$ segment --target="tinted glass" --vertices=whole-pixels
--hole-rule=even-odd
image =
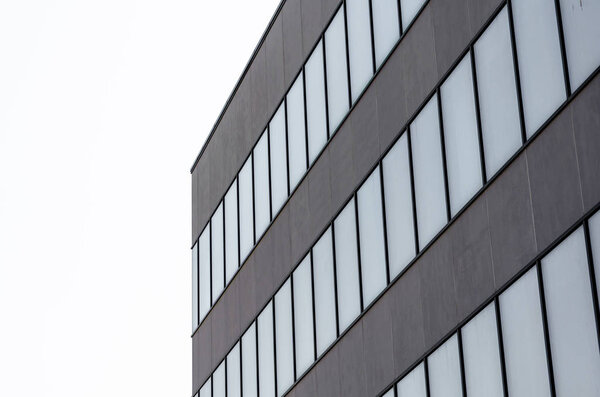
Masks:
[[[510,396],[519,397],[549,396],[550,392],[542,320],[539,291],[536,268],[534,267],[518,280],[500,296],[500,308],[504,351],[508,391]]]
[[[387,276],[385,252],[385,247],[380,177],[380,170],[378,166],[359,189],[357,195],[357,200],[359,223],[360,249],[363,293],[364,305],[366,306],[372,302],[375,298],[385,287],[387,283]]]
[[[427,397],[426,389],[424,367],[423,363],[421,363],[401,380],[397,384],[398,397]]]
[[[223,203],[221,202],[211,219],[211,240],[212,270],[212,302],[214,303],[223,291],[224,287],[224,243],[223,239],[224,235],[223,222]]]
[[[382,162],[383,166],[386,220],[390,274],[392,279],[401,272],[415,255],[415,245],[412,195],[410,181],[410,171],[407,140],[407,133],[405,132],[384,158]]]
[[[293,295],[294,303],[294,318],[295,336],[296,358],[296,371],[298,376],[302,374],[314,361],[314,340],[313,317],[312,278],[310,255],[307,255],[295,270],[293,274],[294,291]]]
[[[461,378],[459,355],[458,338],[455,334],[427,358],[430,390],[430,397],[463,397]]]
[[[227,192],[224,199],[225,207],[225,263],[226,283],[228,283],[236,272],[239,266],[238,241],[238,219],[237,196],[238,192],[237,185],[237,181],[234,182]]]
[[[337,338],[336,323],[336,314],[333,261],[331,228],[329,228],[314,246],[312,250],[313,256],[315,307],[316,336],[317,354],[318,356]]]
[[[265,131],[257,143],[253,151],[254,171],[254,181],[255,225],[255,232],[256,240],[258,241],[269,224],[271,219],[270,214],[269,180],[268,149],[268,135]]]
[[[275,396],[275,365],[274,361],[273,308],[273,304],[271,300],[258,317],[257,322],[258,348],[258,359],[259,393],[261,397],[271,397]]]
[[[336,259],[336,274],[338,299],[339,325],[340,330],[345,330],[361,312],[360,299],[359,273],[357,243],[355,207],[354,199],[352,199],[337,217],[334,222],[335,255]]]
[[[242,354],[242,395],[245,397],[255,397],[258,395],[257,382],[257,371],[256,362],[257,358],[256,345],[256,323],[253,323],[241,338]]]
[[[425,0],[400,0],[401,7],[402,25],[403,31],[405,31],[425,2]]]
[[[372,56],[370,11],[369,0],[347,0],[345,3],[347,8],[348,40],[350,67],[351,88],[352,102],[355,102],[358,97],[362,92],[374,73]]]
[[[274,115],[269,127],[270,141],[270,163],[271,181],[272,211],[274,216],[278,213],[288,196],[287,183],[287,165],[286,142],[286,131],[285,108],[283,103]]]
[[[326,108],[325,103],[325,92],[324,75],[323,52],[322,40],[320,41],[305,65],[306,104],[308,141],[309,164],[311,164],[324,146],[327,140]]]
[[[472,397],[503,397],[503,392],[502,377],[500,359],[496,319],[495,308],[493,303],[485,308],[464,326],[462,330],[463,354],[464,360],[466,388],[467,394]]]
[[[327,103],[329,114],[329,130],[333,133],[347,113],[349,108],[348,91],[348,84],[346,56],[346,41],[344,19],[344,7],[342,6],[337,13],[325,33],[326,66],[327,72]]]
[[[546,0],[514,0],[512,3],[517,54],[519,69],[526,129],[529,138],[560,105],[565,100],[566,95],[555,8],[554,2]]]
[[[240,352],[240,343],[238,342],[230,352],[227,357],[227,397],[241,397],[241,380],[240,375],[241,371]]]
[[[482,184],[481,166],[478,135],[470,54],[467,54],[450,75],[441,88],[442,111],[449,189],[450,206],[452,215],[456,214],[473,196]]]
[[[289,170],[290,190],[294,189],[306,172],[307,166],[306,137],[304,113],[304,87],[303,74],[301,73],[290,89],[286,98],[287,107],[288,135]]]
[[[424,247],[447,222],[444,181],[437,99],[435,95],[421,111],[410,126],[415,192],[415,198],[417,205],[417,218],[419,246]]]
[[[566,396],[600,396],[600,356],[591,289],[583,229],[580,228],[574,232],[542,260],[543,280],[546,303],[547,317],[555,383],[557,395]]]
[[[199,322],[198,311],[198,242],[192,247],[192,332],[197,327]]]
[[[505,7],[477,41],[474,46],[483,141],[486,165],[486,171],[488,178],[495,174],[499,169],[521,145],[521,136],[515,80],[507,11]]]
[[[373,23],[374,33],[374,42],[376,63],[378,69],[398,40],[400,35],[398,4],[397,0],[372,0]]]
[[[254,230],[253,203],[252,170],[252,156],[250,156],[240,171],[238,176],[239,190],[239,229],[240,227],[239,237],[240,263],[243,263],[254,245]]]
[[[210,259],[210,228],[207,224],[199,239],[199,314],[200,322],[208,312],[211,306],[211,294],[210,290],[211,286]]]
[[[293,338],[292,301],[291,278],[287,280],[275,296],[275,312],[276,360],[277,383],[278,395],[281,396],[291,386],[294,381],[294,365]]]
[[[569,73],[570,82],[573,90],[579,87],[587,78],[600,64],[600,47],[598,44],[600,41],[600,4],[597,0],[560,0],[560,3]]]
[[[225,381],[225,361],[223,361],[217,368],[213,373],[212,377],[213,397],[226,397]]]

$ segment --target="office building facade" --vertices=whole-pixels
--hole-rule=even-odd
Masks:
[[[347,396],[599,396],[600,384],[600,170],[600,1],[584,0],[283,0],[192,167],[192,298],[193,381],[191,396],[210,397]]]

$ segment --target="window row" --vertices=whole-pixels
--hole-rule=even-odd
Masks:
[[[419,397],[505,396],[518,397],[543,397],[553,395],[590,397],[600,395],[600,355],[597,322],[598,314],[594,302],[597,298],[600,274],[600,214],[596,214],[589,222],[589,235],[580,227],[554,249],[541,261],[523,275],[384,394],[384,397],[404,396]],[[592,255],[586,251],[586,238],[591,239]]]
[[[501,10],[435,92],[380,163],[382,176],[376,184],[371,177],[361,190],[370,192],[371,202],[357,196],[359,223],[364,229],[382,227],[383,221],[376,211],[385,214],[386,230],[363,237],[361,252],[383,246],[387,247],[368,259],[379,265],[364,274],[366,287],[385,285],[382,268],[389,266],[388,277],[394,277],[444,226],[541,126],[600,63],[600,46],[586,44],[600,40],[600,2],[561,0],[558,14],[554,2],[543,0],[514,0]],[[352,87],[361,87],[357,96],[370,78],[352,77],[352,70],[367,70],[353,66],[352,56],[345,57],[345,50],[368,45],[353,37],[366,30],[368,5],[368,0],[349,0],[343,3],[307,63],[231,186],[193,249],[193,323],[194,329],[206,314],[268,226],[328,139],[353,103]],[[397,1],[372,1],[373,20],[397,14]],[[372,196],[379,185],[384,192],[381,200]],[[419,10],[420,1],[402,10]],[[572,47],[585,48],[586,54],[570,51]],[[399,33],[386,45],[389,52]],[[564,42],[566,64],[560,54]],[[389,246],[382,241],[385,234],[390,242]],[[557,24],[557,15],[561,15],[561,24]],[[382,202],[395,204],[383,207]],[[375,37],[379,34],[373,23]]]

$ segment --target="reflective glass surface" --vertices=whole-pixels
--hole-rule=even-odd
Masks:
[[[208,312],[211,306],[211,294],[210,290],[211,286],[210,259],[210,226],[208,223],[204,230],[200,235],[198,244],[199,246],[199,317],[201,322]]]
[[[430,397],[462,397],[463,393],[461,379],[459,355],[458,338],[456,333],[427,358],[429,379]]]
[[[374,72],[373,68],[371,40],[371,33],[370,10],[369,0],[346,0],[347,14],[349,58],[350,62],[350,73],[352,102],[354,103],[372,77]]]
[[[309,163],[311,164],[324,146],[327,140],[327,127],[324,74],[323,53],[323,46],[321,40],[306,63],[304,71],[305,75],[306,95],[306,111],[308,139],[308,143]]]
[[[245,397],[254,397],[258,396],[257,379],[257,369],[256,362],[257,358],[256,343],[256,323],[254,322],[242,337],[241,341],[242,353],[242,395]]]
[[[273,332],[274,328],[273,319],[273,304],[271,300],[258,317],[257,322],[258,348],[258,365],[259,395],[262,397],[275,397],[275,374],[274,351],[274,337]]]
[[[235,180],[234,182],[227,192],[224,199],[225,211],[225,267],[226,283],[229,283],[239,266],[238,239],[238,216],[237,197],[238,193],[237,184]]]
[[[373,25],[374,33],[374,42],[376,63],[378,69],[400,37],[400,31],[398,13],[398,0],[372,0]]]
[[[269,126],[270,142],[270,167],[271,183],[272,211],[274,217],[277,214],[288,197],[287,182],[287,165],[286,142],[286,132],[285,107],[282,103],[271,121]]]
[[[427,397],[425,378],[424,365],[425,364],[421,363],[416,367],[408,374],[401,380],[397,383],[396,388],[397,386],[398,397]]]
[[[254,199],[255,221],[255,232],[256,240],[258,241],[270,223],[271,218],[270,209],[269,180],[268,135],[265,131],[257,143],[253,151],[254,173]]]
[[[240,351],[240,343],[238,342],[230,352],[227,357],[226,361],[227,369],[227,397],[241,397],[241,380],[240,376],[241,372]]]
[[[292,299],[291,278],[287,280],[275,296],[275,331],[276,353],[277,395],[280,396],[291,386],[294,381],[294,363],[293,340]]]
[[[250,156],[245,163],[238,175],[239,203],[239,229],[240,227],[239,237],[240,263],[243,263],[254,245],[254,227],[253,204],[252,169],[252,156]]]
[[[346,40],[344,20],[344,6],[342,5],[330,24],[325,33],[325,40],[327,79],[327,103],[329,114],[329,131],[334,132],[341,121],[345,117],[349,110],[348,89],[348,82],[346,50]]]
[[[331,227],[327,230],[315,245],[312,250],[313,256],[314,282],[316,335],[317,355],[322,354],[337,337],[336,322],[336,315],[334,277]]]
[[[286,97],[287,109],[288,142],[289,164],[289,179],[291,192],[295,188],[305,173],[307,168],[307,155],[304,107],[304,88],[303,73],[300,74],[290,89]]]
[[[192,332],[197,327],[199,322],[198,313],[198,242],[192,247]]]
[[[224,243],[223,238],[224,234],[223,223],[223,202],[221,202],[211,219],[211,238],[212,280],[212,303],[214,303],[223,291],[224,287]]]
[[[314,361],[314,342],[312,284],[312,277],[310,255],[307,255],[295,270],[293,274],[294,291],[293,295],[294,303],[294,318],[295,336],[296,358],[296,371],[298,376],[302,374]]]
[[[212,382],[213,392],[212,397],[226,397],[226,388],[225,381],[226,383],[225,374],[225,361],[223,361],[217,368],[213,373],[212,378]]]

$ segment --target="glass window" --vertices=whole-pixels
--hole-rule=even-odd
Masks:
[[[379,68],[399,39],[400,33],[398,8],[398,4],[397,0],[372,0],[373,25],[374,33],[374,42],[376,62],[377,69]]]
[[[270,142],[270,161],[272,208],[273,217],[277,214],[288,197],[287,180],[287,165],[286,142],[286,132],[285,105],[282,103],[271,121],[269,126]]]
[[[463,327],[462,332],[463,351],[466,389],[467,395],[472,396],[503,397],[503,388],[495,309],[493,302],[485,308]]]
[[[384,397],[394,397],[394,388],[391,389],[382,396]]]
[[[400,381],[397,384],[398,397],[427,397],[425,379],[424,365],[425,364],[421,363],[416,367]]]
[[[255,232],[256,240],[258,241],[270,223],[271,218],[270,209],[269,180],[268,137],[266,130],[257,143],[253,151],[254,182],[255,224]]]
[[[568,63],[569,75],[572,90],[576,90],[600,64],[600,47],[598,44],[600,41],[600,4],[597,0],[560,0],[561,13],[565,40],[565,44]]]
[[[258,365],[259,387],[259,395],[262,397],[275,397],[275,366],[274,361],[273,308],[273,304],[271,300],[258,317],[257,322],[258,346]]]
[[[313,162],[327,141],[327,131],[326,110],[325,93],[324,74],[323,51],[322,41],[321,40],[305,64],[306,106],[306,111],[308,139],[309,164]]]
[[[415,192],[415,198],[417,205],[417,218],[419,246],[424,247],[447,222],[443,168],[438,113],[437,97],[433,96],[427,104],[416,117],[410,126]]]
[[[228,355],[226,360],[227,360],[226,366],[227,370],[227,397],[241,397],[241,381],[240,376],[241,372],[240,351],[240,343],[238,342],[232,349]]]
[[[387,283],[387,276],[384,233],[380,177],[380,169],[377,167],[358,190],[357,197],[359,224],[361,271],[364,303],[365,307],[372,302],[375,298],[385,287]]]
[[[212,382],[213,392],[212,397],[226,397],[225,380],[225,361],[223,361],[212,374]]]
[[[555,3],[545,0],[516,0],[512,1],[516,47],[518,60],[525,122],[527,137],[531,136],[561,104],[566,98],[558,31],[556,20]]]
[[[355,208],[354,198],[350,201],[337,217],[334,222],[335,255],[336,263],[337,296],[339,320],[339,329],[344,331],[361,312],[358,257],[356,223]]]
[[[551,395],[550,391],[543,328],[537,273],[535,266],[519,279],[500,296],[500,310],[508,392],[511,397],[547,396]]]
[[[402,24],[402,28],[405,33],[407,28],[414,18],[425,2],[425,0],[400,0],[401,8]]]
[[[411,188],[407,133],[405,132],[386,155],[382,162],[383,169],[387,235],[388,239],[388,249],[390,273],[391,278],[397,276],[415,256],[415,244],[412,193]]]
[[[559,396],[600,396],[600,358],[597,334],[583,229],[581,227],[574,232],[542,260],[543,280],[546,303],[548,326],[556,392]]]
[[[211,378],[209,378],[201,388],[199,394],[200,397],[212,397],[212,385]]]
[[[370,9],[369,0],[346,0],[348,27],[348,43],[349,53],[352,100],[353,104],[362,92],[374,73],[372,57]]]
[[[327,103],[329,114],[329,130],[333,133],[341,121],[346,115],[349,109],[349,100],[346,49],[346,41],[344,19],[344,6],[342,5],[336,15],[331,22],[325,33],[326,68],[327,72]]]
[[[258,396],[257,379],[257,368],[256,364],[257,360],[256,341],[257,343],[256,334],[256,322],[254,322],[245,333],[242,337],[241,341],[242,355],[242,395],[245,397],[254,397]]]
[[[293,273],[293,281],[294,289],[293,293],[294,305],[294,318],[295,340],[296,363],[297,379],[315,361],[314,352],[313,303],[312,290],[312,276],[310,255],[307,255],[302,261]]]
[[[467,54],[450,75],[441,88],[442,113],[445,138],[445,144],[449,189],[450,206],[452,215],[456,214],[473,196],[482,185],[481,164],[479,148],[479,144],[472,77],[471,60],[470,54]]]
[[[327,230],[315,245],[312,250],[313,256],[314,280],[316,336],[317,355],[323,353],[326,349],[337,337],[336,322],[336,312],[333,263],[332,240],[331,227]]]
[[[198,309],[198,243],[196,242],[192,249],[192,331],[194,331],[199,324]]]
[[[455,334],[427,358],[430,390],[430,397],[463,397],[460,367],[460,362],[458,342],[458,336]]]
[[[293,336],[292,331],[293,327],[292,312],[292,297],[291,280],[289,277],[275,296],[275,336],[277,361],[276,364],[277,382],[278,396],[282,396],[285,391],[294,383],[294,365]]]
[[[485,159],[488,178],[495,174],[509,158],[522,144],[521,137],[516,88],[507,12],[505,7],[476,42],[474,47],[480,111]]]
[[[235,180],[227,192],[224,199],[225,213],[225,269],[226,285],[232,279],[239,266],[238,239],[238,218],[237,195],[238,195],[237,180]]]
[[[289,162],[289,172],[290,192],[294,189],[304,175],[307,169],[307,155],[304,104],[304,88],[303,73],[300,74],[290,89],[286,97],[287,111],[288,142]]]
[[[206,316],[211,306],[211,284],[210,261],[210,224],[208,224],[200,236],[198,245],[199,243],[199,314],[200,322]]]
[[[590,236],[592,251],[592,255],[594,264],[595,272],[596,286],[598,290],[598,294],[600,297],[600,211],[593,216],[589,221]]]
[[[252,170],[252,156],[251,154],[238,174],[239,204],[239,236],[240,264],[244,261],[250,252],[254,245],[254,234],[253,197]]]
[[[217,208],[211,219],[211,244],[212,272],[212,302],[214,303],[223,291],[224,287],[224,245],[223,238],[224,234],[223,223],[223,202],[221,202]]]

